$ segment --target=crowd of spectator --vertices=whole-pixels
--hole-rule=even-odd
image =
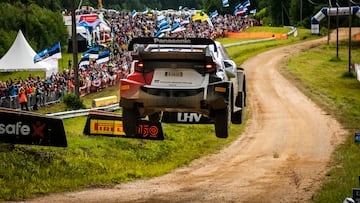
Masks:
[[[151,15],[143,13],[138,13],[135,17],[129,12],[120,12],[114,15],[104,15],[110,25],[112,32],[111,46],[108,47],[112,52],[110,59],[106,64],[97,64],[91,61],[89,66],[80,67],[79,72],[80,90],[81,96],[94,92],[115,84],[128,73],[131,57],[125,47],[131,39],[135,37],[154,37],[159,29],[157,23],[158,15]],[[31,109],[38,109],[44,102],[45,98],[52,98],[57,101],[64,93],[70,93],[74,92],[74,78],[75,74],[73,69],[66,69],[60,73],[54,73],[49,77],[45,79],[38,77],[34,77],[30,74],[27,78],[10,79],[5,81],[0,81],[0,106],[6,106],[6,100],[10,98],[19,98],[20,89],[23,90],[29,99],[28,103]],[[228,15],[219,15],[211,19],[211,23],[208,21],[190,21],[183,25],[185,30],[176,33],[164,32],[164,37],[184,37],[191,38],[196,37],[209,38],[213,39],[226,36],[226,32],[239,32],[250,26],[246,17],[226,14]],[[184,15],[167,14],[166,17],[169,24],[173,26],[175,22],[180,23],[188,17]],[[24,108],[29,109],[25,105]]]

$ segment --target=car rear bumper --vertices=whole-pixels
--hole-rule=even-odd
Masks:
[[[204,87],[196,88],[162,88],[150,86],[145,86],[139,83],[128,81],[122,81],[121,92],[120,106],[126,108],[131,108],[138,107],[140,115],[145,115],[151,112],[167,111],[178,112],[191,111],[205,114],[209,114],[211,109],[215,110],[225,108],[229,101],[229,92],[230,82],[219,82],[213,83]]]

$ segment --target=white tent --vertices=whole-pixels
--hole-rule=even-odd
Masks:
[[[46,71],[46,77],[58,71],[58,64],[52,64],[42,61],[34,63],[34,57],[36,53],[31,47],[25,38],[20,29],[16,38],[12,45],[5,55],[0,59],[0,72],[28,71]]]

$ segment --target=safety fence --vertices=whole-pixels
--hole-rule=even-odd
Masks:
[[[35,110],[40,108],[54,103],[61,102],[62,98],[63,95],[67,93],[66,89],[62,89],[60,90],[47,92],[35,94],[35,93],[27,95],[27,100],[28,100],[27,105],[29,109],[30,110]],[[15,96],[11,96],[3,97],[0,98],[0,107],[10,108],[15,109],[20,109],[21,107],[19,103],[19,97],[20,96],[16,95]]]
[[[60,89],[48,91],[44,91],[40,93],[36,93],[28,94],[27,97],[28,102],[27,105],[30,110],[36,110],[42,107],[55,103],[61,102],[63,96],[70,93],[75,94],[75,88],[67,84],[63,84],[62,88]],[[81,97],[85,96],[85,95],[97,92],[114,85],[118,85],[119,80],[112,80],[108,80],[88,81],[83,86],[79,87],[79,92]],[[14,96],[8,96],[0,98],[0,107],[10,108],[15,109],[19,109],[22,107],[19,103],[19,99],[18,94]]]

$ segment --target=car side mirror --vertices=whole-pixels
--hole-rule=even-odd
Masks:
[[[236,76],[236,63],[234,61],[230,60],[225,60],[223,61],[224,65],[225,72],[229,78],[235,78]]]

